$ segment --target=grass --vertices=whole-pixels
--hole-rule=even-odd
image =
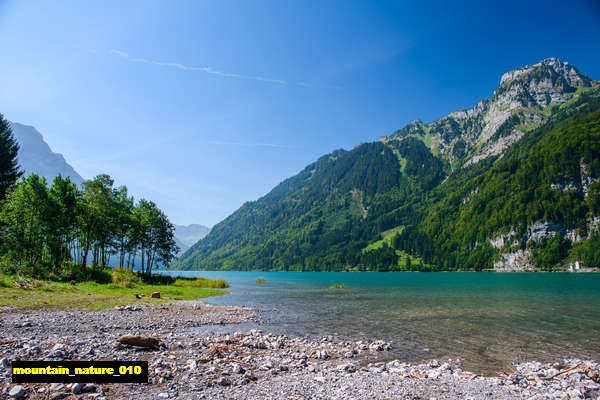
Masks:
[[[404,226],[403,225],[396,227],[381,233],[382,239],[375,242],[371,243],[361,250],[363,254],[368,251],[378,249],[382,247],[384,243],[391,245],[392,240],[396,233],[400,233],[404,230]]]
[[[13,306],[27,308],[42,308],[46,307],[63,309],[76,308],[96,310],[136,303],[151,303],[156,304],[178,300],[189,300],[226,294],[226,291],[203,289],[191,286],[178,286],[171,284],[150,284],[141,282],[135,274],[129,273],[130,277],[126,280],[126,273],[115,273],[113,277],[113,282],[109,283],[83,282],[73,284],[65,282],[44,281],[18,278],[10,275],[0,274],[0,306]],[[151,292],[161,292],[161,299],[150,298]],[[19,281],[26,284],[27,290],[16,285]],[[137,299],[135,294],[144,294],[143,298]]]
[[[266,284],[267,282],[267,280],[263,278],[260,278],[256,279],[255,283],[260,284]]]
[[[193,279],[177,278],[173,284],[176,286],[188,287],[205,288],[210,288],[219,289],[228,288],[229,284],[224,280],[220,279],[221,280],[213,280],[200,277]]]
[[[404,173],[407,162],[406,158],[402,157],[402,156],[398,150],[392,147],[390,147],[397,158],[400,164],[400,169],[402,173]]]
[[[335,284],[337,285],[332,285],[327,288],[331,289],[344,289],[345,287],[345,285],[343,284]]]

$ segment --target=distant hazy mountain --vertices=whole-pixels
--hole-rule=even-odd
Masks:
[[[204,237],[210,232],[210,228],[199,224],[192,224],[187,226],[175,225],[175,240],[177,244],[180,248],[180,252],[183,253],[192,246],[198,241]]]
[[[11,124],[14,135],[20,146],[18,157],[20,166],[23,171],[25,176],[35,173],[46,178],[47,182],[51,184],[55,177],[60,174],[64,177],[70,177],[71,181],[80,186],[84,180],[66,161],[62,155],[52,151],[41,135],[34,127],[12,122]]]

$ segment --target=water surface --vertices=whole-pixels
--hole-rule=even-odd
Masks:
[[[266,330],[294,335],[317,336],[332,335],[341,340],[380,339],[393,342],[394,347],[393,357],[413,362],[435,358],[461,358],[466,369],[486,374],[496,373],[512,362],[526,360],[553,361],[566,357],[600,359],[600,274],[537,273],[355,273],[176,271],[168,274],[225,279],[231,284],[229,295],[207,299],[212,304],[253,306],[273,311],[264,313]],[[346,289],[328,289],[329,285],[343,283]],[[267,284],[256,284],[255,280],[260,277],[267,279]]]

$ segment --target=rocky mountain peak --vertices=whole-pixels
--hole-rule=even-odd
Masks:
[[[527,66],[506,72],[502,76],[499,88],[504,84],[519,81],[522,83],[547,86],[565,86],[565,84],[571,87],[579,87],[577,86],[587,87],[591,86],[591,79],[582,74],[572,65],[567,62],[563,62],[557,58],[551,57],[543,60],[531,66]]]
[[[546,121],[549,116],[548,107],[565,103],[576,96],[578,89],[598,86],[596,82],[579,72],[573,65],[553,57],[543,60],[533,65],[520,68],[507,72],[502,75],[500,84],[491,97],[480,101],[474,107],[454,111],[441,119],[425,124],[420,121],[415,121],[394,133],[388,140],[400,140],[408,136],[428,136],[427,141],[431,149],[436,149],[450,164],[453,168],[473,164],[491,156],[502,155],[505,150],[520,139],[527,130],[532,129]]]

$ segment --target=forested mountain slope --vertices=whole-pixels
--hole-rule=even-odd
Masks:
[[[583,259],[588,265],[600,262],[598,255],[599,196],[600,156],[600,105],[598,83],[579,73],[573,66],[553,58],[504,74],[491,99],[480,101],[474,108],[457,111],[429,124],[416,121],[379,142],[362,144],[350,151],[339,150],[322,157],[257,201],[249,202],[213,228],[208,236],[197,243],[174,264],[176,268],[277,269],[292,270],[430,270],[483,269],[554,268],[572,259]]]

